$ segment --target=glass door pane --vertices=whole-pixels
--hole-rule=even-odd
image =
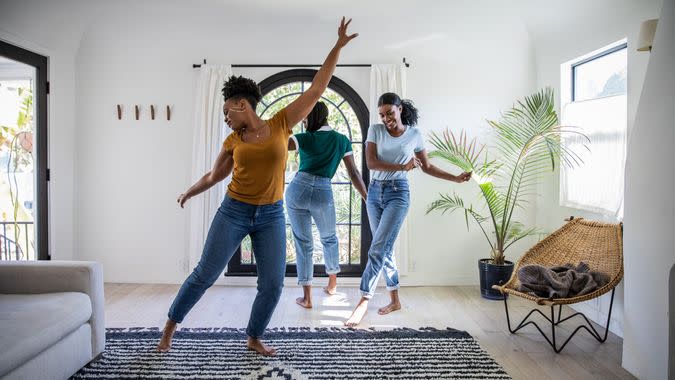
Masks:
[[[35,125],[34,98],[36,78],[36,71],[34,67],[0,56],[0,260],[37,260],[35,241],[36,190],[35,151]]]

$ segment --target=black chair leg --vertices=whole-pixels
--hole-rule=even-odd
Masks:
[[[555,316],[555,305],[550,305],[550,317],[546,315],[538,309],[532,309],[518,325],[515,329],[512,329],[507,301],[508,297],[504,297],[504,302],[508,329],[511,333],[515,333],[524,327],[531,324],[535,327],[546,340],[556,353],[560,353],[571,339],[579,330],[583,329],[587,331],[600,343],[604,343],[608,337],[609,327],[613,305],[615,289],[613,287],[611,297],[610,306],[604,332],[602,335],[593,327],[592,323],[583,313],[579,312],[573,314],[565,318],[561,319],[562,305],[559,305],[557,320]],[[575,329],[572,333],[559,348],[557,345],[556,340],[556,328],[559,324],[579,315],[583,317],[585,321]],[[531,320],[527,321],[533,313],[538,313],[546,319],[551,324],[551,337],[547,336],[539,325]]]

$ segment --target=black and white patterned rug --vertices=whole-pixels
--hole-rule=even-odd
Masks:
[[[133,328],[128,329],[107,329],[105,353],[74,375],[73,379],[122,379],[126,378],[179,379],[445,379],[511,379],[508,375],[477,343],[468,333],[452,329],[440,330],[425,327],[418,330],[406,328],[382,331],[335,328],[283,328],[269,329],[263,340],[278,349],[277,357],[267,358],[246,350],[244,329],[220,328],[184,328],[176,333],[171,352],[159,353],[154,350],[161,335],[159,328]]]

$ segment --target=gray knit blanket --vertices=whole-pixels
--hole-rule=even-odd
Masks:
[[[570,264],[548,268],[540,265],[525,265],[518,270],[518,277],[520,282],[519,291],[540,297],[547,298],[566,298],[588,294],[607,284],[610,280],[609,275],[601,272],[591,271],[588,265],[581,261],[576,267]]]

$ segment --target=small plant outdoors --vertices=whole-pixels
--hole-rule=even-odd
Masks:
[[[485,208],[477,209],[456,194],[441,194],[440,198],[428,206],[427,214],[433,211],[450,212],[463,211],[468,228],[470,219],[474,221],[483,233],[491,249],[491,264],[505,265],[505,251],[519,240],[541,232],[535,227],[527,227],[513,218],[516,208],[525,209],[529,197],[535,193],[537,184],[544,172],[554,171],[558,162],[572,167],[581,164],[580,156],[561,143],[564,135],[577,135],[590,142],[577,128],[559,126],[554,104],[553,90],[547,88],[520,100],[497,121],[488,121],[496,136],[495,148],[496,153],[489,158],[487,145],[479,144],[475,139],[469,140],[463,130],[458,136],[447,130],[441,134],[432,133],[430,140],[435,149],[429,156],[442,159],[465,171],[473,172],[472,179],[478,185]]]

